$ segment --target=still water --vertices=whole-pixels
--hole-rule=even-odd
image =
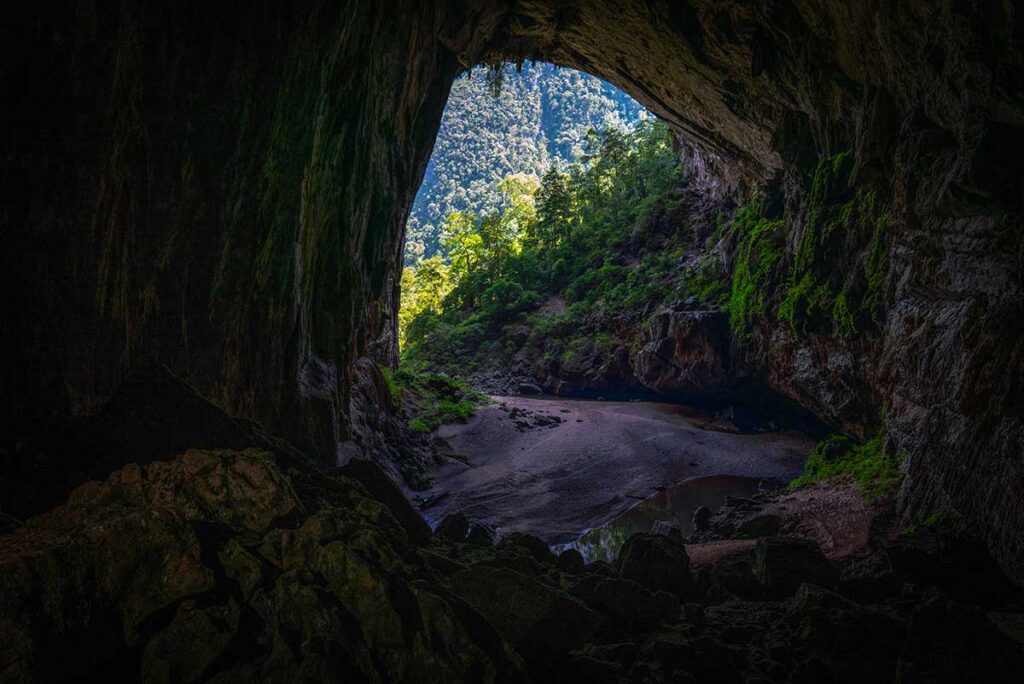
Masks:
[[[577,548],[588,562],[599,560],[613,561],[623,543],[633,534],[651,532],[652,526],[659,521],[667,521],[676,524],[685,538],[692,530],[692,516],[694,511],[703,505],[714,511],[723,504],[727,495],[743,497],[748,497],[760,492],[777,488],[780,483],[752,478],[726,476],[713,476],[691,479],[657,493],[601,526],[587,531],[577,541],[561,546],[558,550]]]

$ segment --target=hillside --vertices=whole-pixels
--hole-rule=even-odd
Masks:
[[[525,62],[520,69],[507,64],[501,77],[500,92],[496,98],[485,69],[479,68],[455,81],[434,150],[407,224],[406,265],[444,251],[439,239],[444,220],[455,210],[482,216],[503,206],[498,184],[506,176],[519,173],[542,175],[551,162],[567,164],[580,158],[588,131],[608,127],[628,128],[647,115],[645,110],[629,96],[608,83],[581,72],[544,63]]]

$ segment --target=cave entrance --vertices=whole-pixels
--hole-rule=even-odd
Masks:
[[[693,512],[702,506],[717,508],[727,495],[746,496],[784,484],[799,473],[812,441],[794,431],[761,436],[767,421],[739,409],[736,397],[675,392],[650,364],[657,355],[642,356],[642,348],[653,341],[643,329],[662,311],[693,309],[693,285],[685,266],[697,243],[708,239],[708,226],[690,221],[683,169],[684,149],[667,125],[610,83],[568,68],[528,62],[476,70],[455,81],[428,168],[407,223],[399,318],[402,359],[393,381],[402,388],[410,429],[430,436],[441,464],[429,467],[411,496],[434,527],[455,512],[492,526],[500,536],[516,529],[534,534],[551,544],[576,546],[589,559],[610,559],[630,532],[649,531],[653,522],[674,525],[689,534]],[[715,320],[704,335],[721,335],[713,344],[725,345],[721,313],[712,310],[729,285],[720,271],[717,281],[702,283],[704,314]],[[723,353],[707,360],[707,375],[724,374]],[[649,377],[638,374],[637,359],[644,359]],[[689,398],[690,406],[669,402]]]

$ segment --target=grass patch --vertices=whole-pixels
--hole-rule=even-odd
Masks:
[[[822,482],[831,481],[854,481],[869,500],[897,487],[901,477],[897,460],[886,455],[884,447],[886,436],[884,432],[879,432],[875,437],[862,444],[858,444],[842,435],[831,435],[814,446],[808,458],[803,474],[791,482],[788,487],[790,491]]]
[[[422,433],[429,433],[446,423],[463,422],[473,415],[477,407],[490,401],[485,395],[472,389],[460,381],[439,373],[425,373],[403,368],[393,374],[392,381],[397,389],[399,396],[403,397],[411,415],[408,424],[412,431]]]

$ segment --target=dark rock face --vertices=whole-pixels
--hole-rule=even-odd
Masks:
[[[448,89],[459,69],[496,58],[542,58],[591,72],[624,88],[665,120],[691,145],[690,176],[712,203],[764,189],[787,215],[789,254],[807,231],[808,175],[819,160],[848,149],[856,160],[856,178],[877,190],[876,210],[888,216],[884,319],[875,330],[848,337],[818,330],[798,339],[769,318],[731,355],[757,368],[773,387],[852,433],[868,431],[885,404],[885,427],[908,461],[904,503],[913,514],[948,505],[980,530],[1013,577],[1024,578],[1024,419],[1024,311],[1020,274],[1023,118],[1020,9],[1005,2],[753,2],[723,6],[711,1],[487,2],[260,2],[195,10],[186,2],[59,4],[24,17],[4,9],[0,83],[9,123],[0,142],[2,308],[0,383],[4,439],[13,442],[39,418],[97,413],[138,362],[158,360],[234,415],[258,420],[333,461],[352,434],[350,399],[356,359],[394,360],[394,310],[403,222],[426,164]],[[850,274],[868,259],[863,250],[831,249],[834,273]]]
[[[797,647],[813,655],[801,669],[804,677],[826,676],[826,681],[847,682],[863,682],[878,678],[880,673],[895,671],[900,652],[900,645],[906,626],[883,613],[864,608],[832,592],[810,584],[803,584],[793,599],[784,617],[799,637]],[[868,659],[863,656],[867,653],[872,654]]]
[[[617,559],[618,570],[625,577],[636,581],[655,591],[666,591],[680,598],[684,596],[689,585],[689,559],[683,545],[663,535],[640,534],[630,537],[623,546]]]
[[[1024,662],[1024,652],[1005,627],[1021,614],[1003,613],[998,625],[975,605],[951,601],[937,578],[917,585],[916,570],[898,575],[903,592],[876,606],[863,605],[818,586],[805,584],[783,601],[769,600],[728,581],[745,599],[726,594],[680,605],[679,589],[694,593],[683,547],[663,536],[635,535],[620,564],[626,577],[607,564],[557,563],[535,538],[520,536],[495,546],[433,537],[418,541],[380,480],[380,468],[325,472],[308,460],[270,449],[191,450],[173,459],[125,467],[75,490],[66,504],[0,535],[0,680],[38,682],[81,680],[518,682],[533,681],[681,682],[802,681],[1011,681]],[[802,564],[788,566],[789,576],[818,577]]]
[[[662,604],[655,598],[654,594],[639,583],[627,579],[589,574],[570,588],[570,593],[594,610],[607,616],[615,629],[624,634],[649,632],[667,617]]]
[[[126,468],[76,490],[67,505],[34,520],[0,541],[0,666],[4,681],[61,681],[109,673],[119,679],[197,679],[216,676],[228,681],[250,678],[325,681],[343,674],[387,681],[419,677],[458,680],[508,667],[504,654],[493,651],[485,630],[468,628],[460,618],[460,603],[436,583],[431,590],[411,584],[416,571],[407,563],[409,538],[388,507],[370,496],[358,481],[342,476],[285,477],[269,451],[189,451],[173,461]],[[431,643],[430,654],[415,644]]]
[[[798,539],[769,537],[758,541],[755,557],[754,573],[766,595],[779,598],[791,595],[805,582],[833,589],[839,582],[839,571],[828,561],[814,542]]]
[[[645,344],[637,353],[633,364],[635,375],[642,385],[658,393],[672,396],[712,398],[720,396],[729,388],[728,365],[729,335],[728,316],[721,312],[697,311],[662,311],[650,318],[644,333]]]
[[[545,669],[553,656],[582,646],[595,636],[600,624],[599,615],[576,599],[554,590],[525,575],[510,569],[480,566],[451,575],[449,586],[452,592],[461,597],[498,629],[504,639],[532,657],[530,665],[535,671]]]

